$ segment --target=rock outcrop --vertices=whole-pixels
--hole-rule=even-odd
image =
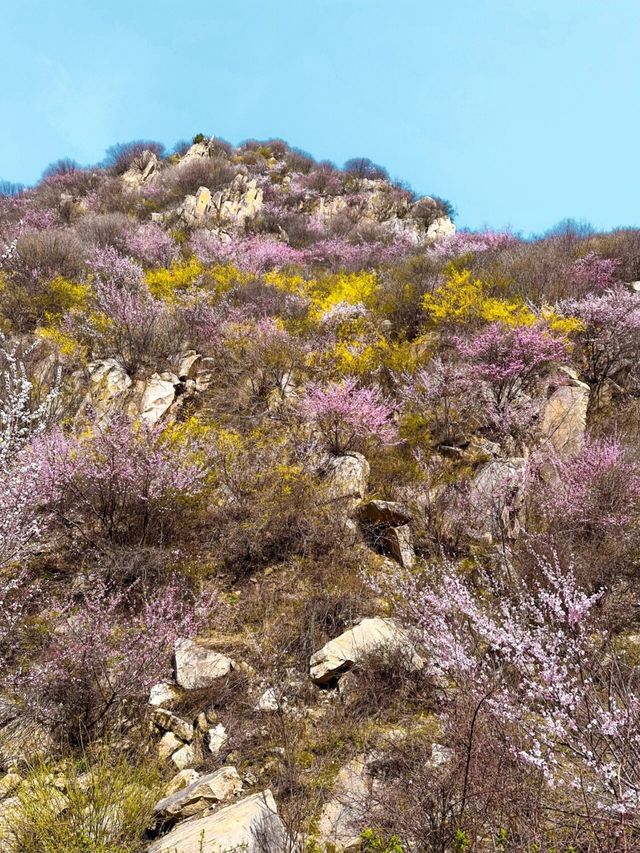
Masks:
[[[275,801],[269,789],[262,793],[254,794],[222,809],[209,816],[189,820],[179,824],[168,834],[151,844],[147,849],[147,853],[228,853],[236,853],[241,850],[245,853],[261,853],[265,848],[275,852],[290,849],[286,846],[286,830],[278,814]]]
[[[583,445],[586,428],[587,409],[589,405],[590,389],[587,384],[579,380],[573,372],[564,371],[567,382],[554,390],[548,398],[543,409],[540,429],[542,440],[561,456],[567,457],[579,452]]]
[[[211,686],[217,680],[229,674],[235,665],[233,660],[223,654],[211,650],[192,640],[181,640],[176,643],[175,654],[175,663],[176,681],[179,686],[187,690],[199,689]]]
[[[215,804],[225,802],[231,799],[242,791],[242,781],[235,767],[225,766],[211,773],[196,779],[189,785],[159,801],[154,808],[156,813],[162,820],[173,820],[189,818],[202,813]]]
[[[357,663],[363,660],[370,655],[378,655],[382,657],[402,657],[403,664],[412,669],[421,669],[424,665],[425,661],[417,652],[414,644],[409,636],[393,619],[377,618],[365,618],[351,629],[330,641],[313,655],[310,660],[310,676],[314,682],[321,685],[333,682]]]
[[[353,452],[343,456],[331,458],[326,468],[327,498],[336,504],[349,515],[360,505],[366,494],[370,470],[369,464],[362,454]]]

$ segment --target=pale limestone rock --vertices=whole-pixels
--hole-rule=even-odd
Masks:
[[[206,187],[202,186],[198,190],[195,197],[195,205],[193,215],[197,221],[204,219],[209,211],[212,199],[211,191]]]
[[[140,416],[148,425],[153,425],[159,421],[170,408],[175,399],[176,388],[180,383],[178,377],[168,371],[161,374],[154,373],[145,385],[140,404]]]
[[[86,368],[89,381],[89,387],[86,396],[79,409],[79,417],[88,409],[93,410],[99,422],[110,416],[113,412],[121,407],[128,394],[132,384],[132,380],[123,367],[115,358],[109,358],[89,363]]]
[[[159,683],[151,687],[148,704],[158,708],[165,708],[170,707],[177,702],[180,697],[180,691],[175,684],[164,683]]]
[[[218,225],[231,225],[238,228],[243,227],[247,221],[254,218],[261,211],[263,204],[263,190],[257,186],[256,181],[248,178],[244,175],[238,173],[229,186],[215,193],[211,199],[210,214]]]
[[[168,798],[196,782],[200,778],[200,774],[193,768],[187,768],[176,773],[165,787],[165,797]]]
[[[426,233],[426,239],[431,242],[453,236],[457,230],[455,225],[448,216],[441,216],[434,220],[428,227]]]
[[[228,740],[228,735],[223,724],[220,723],[215,726],[207,730],[207,745],[210,752],[215,755],[218,755]]]
[[[365,457],[358,453],[351,453],[347,455],[332,458],[328,463],[326,479],[327,485],[327,496],[330,501],[339,502],[348,513],[353,512],[360,504],[364,498],[367,489],[370,467]]]
[[[209,150],[208,143],[199,142],[191,145],[190,147],[181,158],[179,166],[189,162],[195,160],[209,156]]]
[[[231,799],[242,791],[242,781],[235,767],[231,766],[225,766],[211,773],[196,779],[186,787],[159,801],[154,808],[156,814],[165,819],[184,819],[203,812],[216,803],[224,802]]]
[[[166,732],[162,737],[158,745],[158,755],[160,762],[166,762],[171,757],[173,753],[184,745],[182,741],[172,732]]]
[[[260,697],[256,706],[256,710],[271,712],[278,711],[280,705],[275,688],[268,688]]]
[[[391,556],[402,566],[409,569],[413,567],[416,559],[413,544],[413,540],[411,527],[407,524],[395,527],[390,527],[386,533],[385,536]]]
[[[526,460],[520,456],[505,460],[494,460],[482,466],[470,484],[469,501],[471,512],[470,532],[472,536],[480,538],[490,536],[497,539],[504,535],[514,539],[520,532],[519,514],[523,504],[526,467]]]
[[[267,790],[262,793],[252,795],[222,809],[209,816],[189,820],[179,824],[169,833],[151,844],[147,849],[147,853],[227,853],[241,850],[245,853],[260,853],[264,846],[260,844],[261,835],[269,838],[271,842],[269,849],[275,851],[290,849],[285,840],[286,832],[283,824],[277,813],[277,808],[271,791]]]
[[[322,684],[333,681],[359,661],[371,654],[388,655],[401,655],[405,660],[408,667],[417,670],[424,666],[425,661],[416,651],[415,646],[406,632],[396,624],[393,619],[377,618],[365,618],[351,629],[329,642],[310,658],[310,676],[315,683]]]
[[[123,174],[122,180],[125,185],[131,188],[136,188],[152,182],[157,175],[159,170],[159,161],[157,156],[153,151],[145,150],[140,156],[136,158],[128,170]]]
[[[193,725],[185,720],[172,713],[168,709],[157,708],[153,713],[153,719],[155,724],[164,731],[172,732],[183,741],[188,742],[193,741],[194,734]]]
[[[197,762],[198,756],[194,743],[182,744],[179,749],[172,753],[171,758],[172,762],[179,771],[189,767]]]
[[[542,413],[540,430],[543,442],[548,443],[560,456],[570,456],[580,451],[583,445],[586,428],[586,421],[590,392],[589,386],[576,378],[569,376],[569,384],[562,385],[554,391],[547,400]]]
[[[177,376],[179,380],[184,381],[193,377],[196,365],[200,362],[201,358],[200,354],[193,350],[191,350],[181,354],[178,359]]]
[[[228,657],[205,647],[192,640],[180,640],[176,642],[175,653],[176,680],[178,685],[188,690],[198,689],[211,686],[216,680],[225,676],[235,667],[234,661]]]

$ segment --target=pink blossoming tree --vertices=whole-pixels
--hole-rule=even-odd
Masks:
[[[399,437],[393,419],[394,409],[386,402],[378,388],[359,387],[356,378],[347,378],[341,382],[332,383],[326,386],[310,385],[301,404],[302,414],[316,426],[323,438],[329,452],[338,455],[363,447],[369,441],[377,442],[383,445],[393,445]]]

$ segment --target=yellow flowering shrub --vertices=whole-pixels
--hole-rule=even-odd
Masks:
[[[584,325],[583,321],[576,317],[559,315],[554,309],[549,306],[543,306],[540,313],[541,318],[545,321],[551,331],[561,336],[568,337],[584,329]]]
[[[75,359],[86,360],[86,348],[81,344],[71,335],[63,331],[55,325],[39,327],[36,331],[36,335],[54,346],[63,357],[71,359]]]
[[[320,314],[341,303],[354,304],[362,303],[366,307],[373,307],[378,289],[378,277],[376,273],[367,271],[348,273],[343,272],[324,276],[309,283],[311,287],[311,296],[316,312]]]
[[[486,295],[486,286],[480,279],[474,278],[468,269],[457,269],[451,265],[445,282],[432,294],[424,294],[422,305],[431,322],[435,325],[466,323],[476,320],[482,320],[486,322],[503,322],[511,326],[522,325],[532,325],[536,320],[536,316],[522,301],[515,299],[500,299]]]
[[[192,286],[203,272],[205,268],[195,256],[187,260],[175,262],[166,268],[148,270],[145,275],[145,279],[150,291],[154,297],[169,301],[175,300],[176,291],[183,291]]]

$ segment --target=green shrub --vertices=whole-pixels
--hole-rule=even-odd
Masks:
[[[18,804],[9,822],[16,850],[26,853],[138,853],[145,832],[154,824],[153,807],[161,795],[160,776],[148,762],[129,760],[121,755],[113,759],[105,746],[96,753],[69,760],[62,768],[44,763],[34,768],[17,793]]]

